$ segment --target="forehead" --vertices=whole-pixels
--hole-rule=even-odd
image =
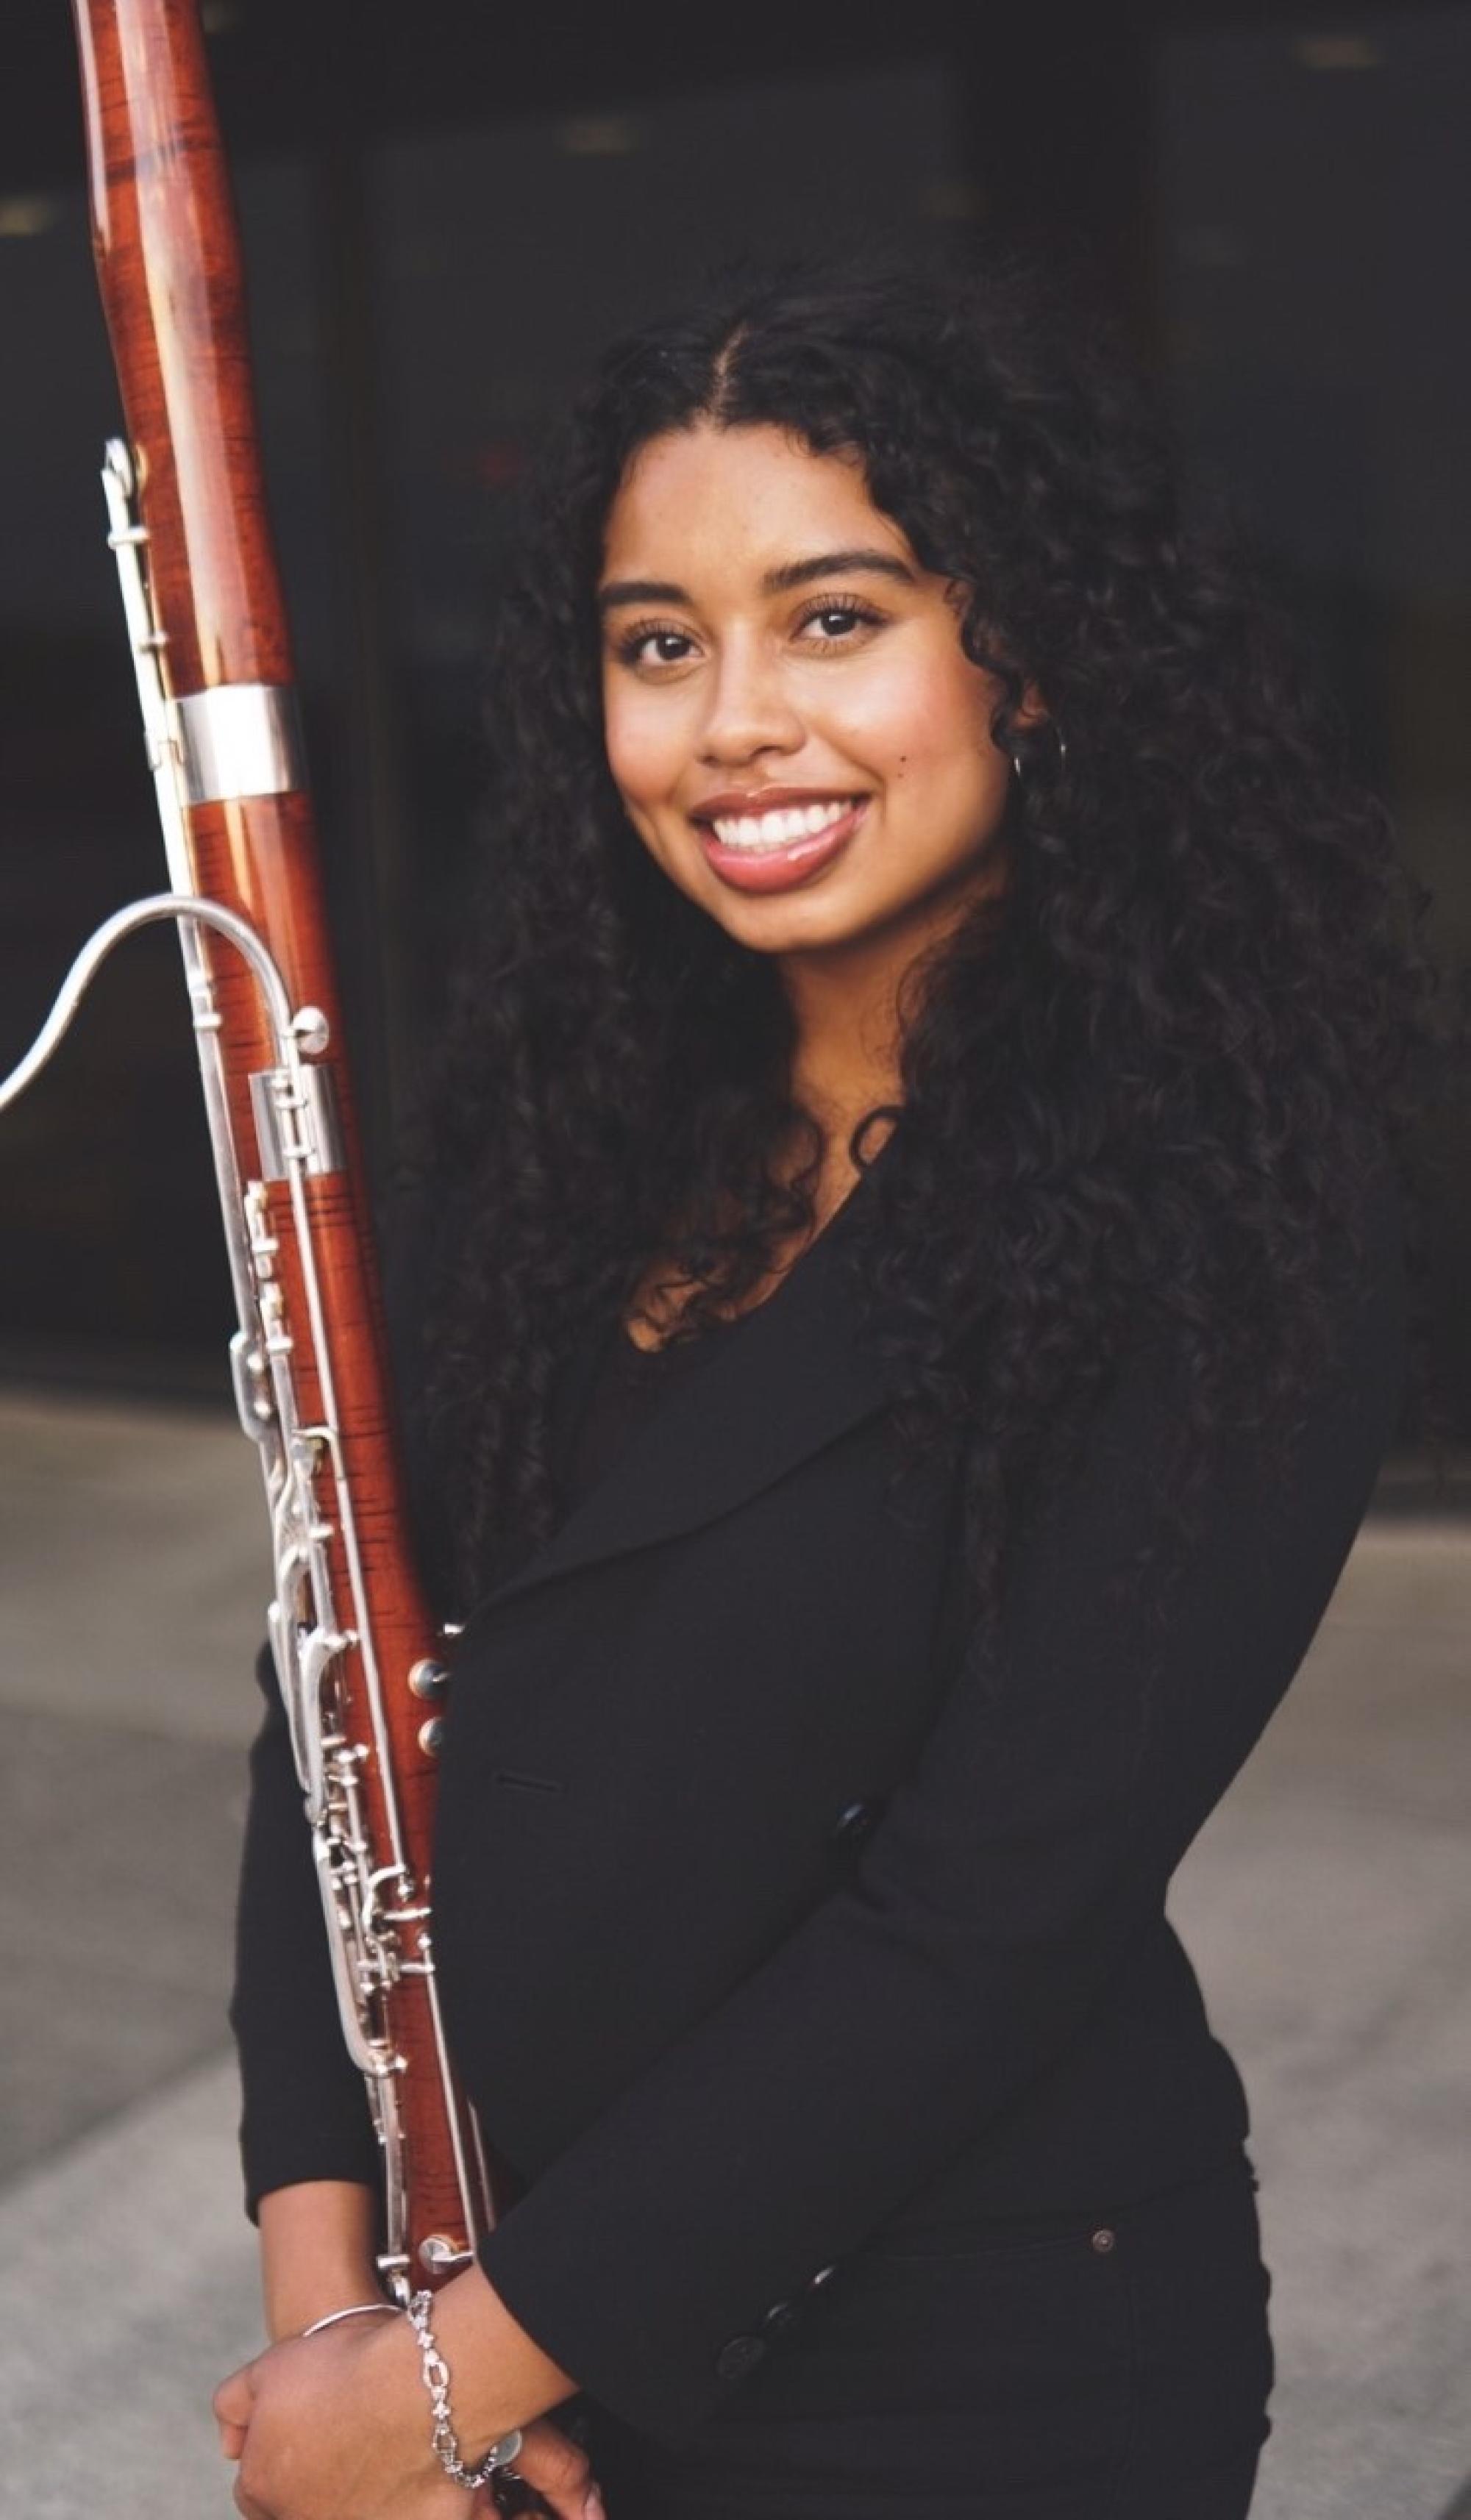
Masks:
[[[806,555],[861,547],[880,549],[915,566],[913,553],[899,525],[872,506],[856,457],[814,453],[799,439],[772,426],[722,428],[704,423],[652,439],[636,456],[612,505],[605,534],[605,576],[667,579],[689,586],[755,582],[767,570]]]

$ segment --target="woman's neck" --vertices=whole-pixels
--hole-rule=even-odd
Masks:
[[[812,960],[797,971],[783,966],[796,1033],[790,1075],[791,1098],[822,1130],[823,1153],[816,1179],[809,1182],[811,1208],[807,1225],[771,1253],[771,1269],[750,1300],[762,1302],[855,1187],[859,1172],[849,1151],[853,1129],[874,1108],[896,1105],[900,1096],[896,989],[871,969],[867,988],[855,987],[851,964],[841,973]],[[670,1276],[668,1262],[658,1254],[643,1273],[625,1318],[625,1331],[640,1347],[660,1345],[678,1326],[689,1292],[688,1282]],[[790,1157],[792,1171],[804,1170],[810,1149],[799,1131]],[[888,1125],[874,1130],[864,1141],[865,1157],[877,1155],[889,1133]]]
[[[791,959],[782,968],[796,1033],[791,1069],[793,1098],[822,1128],[832,1163],[850,1177],[847,1148],[852,1130],[867,1112],[901,1100],[899,994],[894,973],[882,967],[856,971],[849,960],[840,969],[829,961]]]

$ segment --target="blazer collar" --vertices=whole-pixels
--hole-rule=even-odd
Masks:
[[[863,1333],[845,1249],[873,1191],[867,1174],[771,1296],[732,1325],[710,1333],[707,1352],[684,1363],[663,1393],[659,1408],[545,1544],[476,1604],[471,1618],[599,1559],[669,1539],[706,1524],[737,1507],[888,1402],[892,1395],[879,1358]],[[596,1357],[588,1349],[574,1364],[586,1385],[602,1350],[600,1333]]]

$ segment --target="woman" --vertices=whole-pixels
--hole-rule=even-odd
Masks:
[[[502,642],[500,802],[491,900],[451,1061],[437,1181],[458,1186],[425,1306],[433,1449],[465,1631],[445,1749],[435,1886],[442,1987],[461,2072],[524,2192],[432,2316],[463,2460],[524,2427],[516,2467],[556,2511],[625,2519],[1239,2520],[1250,2500],[1272,2371],[1242,2092],[1163,1911],[1168,1878],[1286,1688],[1331,1593],[1402,1403],[1404,1301],[1395,1153],[1423,988],[1379,814],[1356,793],[1237,566],[1186,528],[1164,452],[1127,389],[1015,277],[820,271],[748,278],[610,353],[543,480]],[[283,2520],[445,2520],[465,2499],[434,2453],[420,2338],[402,2316],[312,2322],[372,2299],[373,2153],[358,2083],[341,2056],[279,1717],[257,1745],[235,2008],[274,2346],[215,2400],[244,2510]],[[589,2456],[545,2417],[578,2393]]]

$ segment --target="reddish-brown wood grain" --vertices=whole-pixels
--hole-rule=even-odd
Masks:
[[[292,649],[266,511],[250,369],[241,252],[195,0],[72,0],[81,62],[96,260],[149,539],[146,557],[167,692],[176,698],[226,683],[292,684]],[[347,1151],[346,1169],[308,1185],[325,1297],[326,1343],[381,1671],[408,1857],[419,1886],[427,1891],[436,1766],[418,1740],[429,1708],[406,1685],[414,1661],[437,1652],[436,1631],[407,1550],[403,1488],[393,1432],[377,1288],[310,799],[299,791],[190,808],[187,818],[191,887],[244,915],[271,948],[296,1005],[322,1008],[332,1028],[331,1067]],[[410,2245],[437,2231],[462,2246],[468,2240],[454,2167],[446,2100],[423,1980],[405,1978],[391,1998],[391,2032],[404,2063],[399,2095],[406,2125]],[[254,987],[232,949],[213,940],[206,948],[215,984],[236,1148],[254,1148],[248,1079],[273,1059]],[[322,1360],[313,1353],[285,1186],[275,1186],[270,1198],[300,1409],[308,1423],[322,1411]],[[369,1739],[360,1656],[349,1650],[345,1684],[350,1738]],[[389,1847],[383,1778],[375,1762],[365,1770],[375,1848]],[[340,1613],[351,1599],[341,1542],[331,1552]]]

